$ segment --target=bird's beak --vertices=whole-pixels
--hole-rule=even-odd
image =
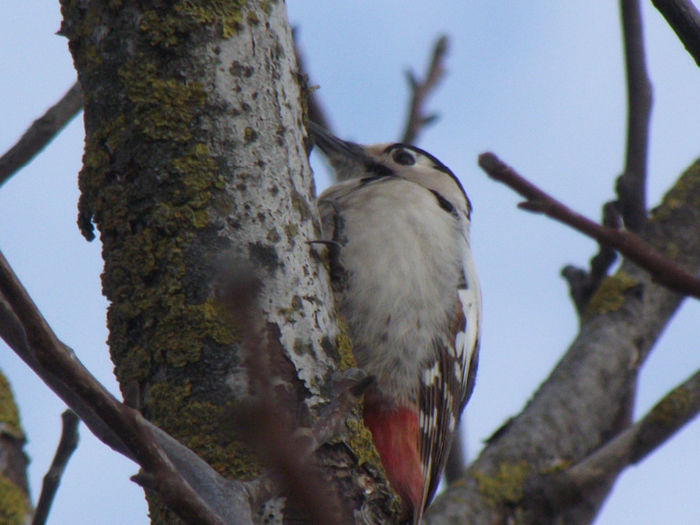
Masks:
[[[306,122],[306,127],[315,145],[319,147],[330,161],[333,165],[337,161],[341,161],[341,157],[345,157],[345,161],[352,160],[365,160],[367,157],[361,146],[351,142],[345,141],[337,137],[324,128],[310,120]]]

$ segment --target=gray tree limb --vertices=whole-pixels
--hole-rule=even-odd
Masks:
[[[0,252],[0,335],[7,343],[81,418],[97,437],[119,452],[140,464],[143,470],[139,481],[148,483],[178,515],[190,523],[209,525],[228,523],[250,523],[250,496],[242,484],[227,481],[193,453],[170,436],[147,421],[136,411],[120,403],[85,369],[71,349],[58,340],[19,281],[2,254]]]
[[[694,59],[696,63],[700,66],[700,13],[691,0],[652,0],[653,5],[658,9],[675,32],[680,40]]]
[[[626,229],[638,233],[646,219],[646,187],[649,129],[652,101],[652,88],[647,74],[644,45],[640,0],[620,0],[620,7],[625,55],[627,88],[627,126],[626,159],[623,173],[618,178],[616,184],[618,203]]]
[[[576,504],[561,509],[556,501],[525,496],[533,493],[532,483],[546,483],[546,475],[558,472],[585,459],[628,427],[638,373],[653,345],[681,303],[682,296],[653,281],[649,274],[631,261],[625,259],[618,271],[603,282],[585,311],[580,331],[562,359],[522,411],[494,436],[469,469],[463,483],[449,489],[437,499],[425,517],[428,524],[506,522],[517,517],[518,523],[589,523],[596,514],[611,485],[614,474],[600,481],[579,497]],[[689,272],[696,273],[700,270],[700,203],[700,160],[687,170],[668,193],[640,234],[642,239],[657,250],[677,253],[674,260]]]
[[[0,157],[0,186],[35,156],[75,117],[82,107],[82,94],[79,83],[77,81],[57,103],[47,110],[44,115],[35,121],[27,130],[13,147]]]

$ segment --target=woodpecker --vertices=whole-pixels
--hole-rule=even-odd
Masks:
[[[365,395],[363,414],[390,484],[403,502],[403,518],[417,525],[435,493],[444,468],[460,415],[472,392],[478,363],[481,294],[469,242],[471,204],[457,176],[434,156],[415,146],[399,143],[363,146],[339,139],[311,121],[307,124],[310,136],[329,161],[340,181],[323,192],[317,200],[322,226],[322,241],[328,246],[331,278],[338,310],[352,339],[356,363],[376,379]]]

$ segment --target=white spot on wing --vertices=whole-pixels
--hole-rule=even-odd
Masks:
[[[423,373],[423,382],[426,386],[430,386],[434,384],[437,379],[439,375],[438,363],[434,362],[431,367],[424,370]]]

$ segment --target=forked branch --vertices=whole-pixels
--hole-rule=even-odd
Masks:
[[[534,496],[544,496],[550,504],[564,507],[576,502],[589,491],[593,490],[606,480],[614,477],[630,465],[638,463],[663,444],[700,412],[700,370],[666,395],[640,420],[624,430],[590,455],[562,473],[544,477],[530,486]]]
[[[424,107],[428,97],[445,74],[444,61],[448,48],[448,41],[447,36],[441,35],[434,45],[429,65],[423,79],[418,79],[410,69],[406,74],[411,92],[408,116],[402,136],[401,142],[410,144],[415,142],[419,133],[423,128],[436,120],[438,115],[432,114],[426,114]]]
[[[519,204],[520,208],[530,211],[544,214],[575,229],[599,242],[612,247],[629,259],[648,271],[656,281],[681,294],[693,296],[700,299],[700,278],[685,271],[682,267],[647,244],[637,235],[625,230],[602,226],[573,211],[525,179],[509,166],[501,161],[497,156],[490,152],[479,155],[479,165],[490,177],[507,185],[528,200]]]

